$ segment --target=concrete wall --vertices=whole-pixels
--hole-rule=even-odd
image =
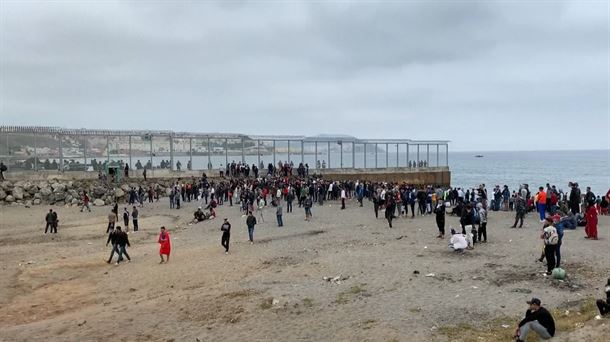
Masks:
[[[399,168],[373,169],[336,169],[316,170],[316,172],[322,174],[326,178],[334,180],[352,180],[356,179],[370,181],[387,181],[411,184],[416,185],[432,185],[449,186],[451,182],[451,174],[448,168],[443,167],[437,168],[423,168],[419,169]]]
[[[436,168],[425,168],[415,169],[403,168],[367,169],[362,168],[354,169],[350,168],[340,169],[320,169],[316,170],[310,169],[310,174],[322,174],[326,179],[339,180],[355,180],[405,182],[409,184],[422,185],[434,185],[449,186],[451,181],[451,175],[448,167],[438,167]],[[58,172],[60,171],[25,171],[21,172],[13,172],[5,173],[5,177],[9,180],[18,181],[24,181],[71,180],[98,179],[98,172],[74,171]],[[218,170],[174,171],[165,169],[147,170],[147,178],[166,179],[201,177],[202,173],[206,171],[207,177],[218,177]],[[142,170],[130,170],[130,180],[143,179]],[[264,169],[261,174],[267,174]]]

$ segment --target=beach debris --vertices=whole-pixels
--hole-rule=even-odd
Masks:
[[[455,298],[457,298],[461,295],[457,294],[456,293]]]
[[[424,249],[427,249],[428,247],[429,246],[424,246]]]
[[[34,261],[31,261],[31,260],[26,263],[29,265],[37,263]]]
[[[529,289],[523,288],[516,288],[510,291],[513,292],[518,293],[522,293],[529,294],[533,292]]]
[[[349,276],[345,276],[339,275],[340,276],[332,277],[323,277],[323,280],[337,284],[341,284],[341,282],[350,278]]]
[[[273,298],[272,301],[272,305],[275,306],[279,304],[279,299]]]
[[[417,270],[415,270],[414,269],[413,274],[419,274],[421,273]]]
[[[564,314],[566,315],[564,316],[568,316],[570,313],[569,309],[568,311],[567,309]]]
[[[82,326],[88,322],[85,320],[81,321],[83,322],[78,323],[78,326]]]
[[[435,277],[435,274],[434,273],[430,273],[428,274],[424,275],[427,277]]]
[[[134,292],[137,290],[135,288],[131,288],[130,287],[129,292]]]
[[[402,235],[398,237],[397,236],[396,240],[400,240],[408,236]]]
[[[90,245],[94,244],[91,242],[86,243],[89,245]]]
[[[478,289],[478,287],[476,286],[472,286],[472,289]]]
[[[599,315],[597,315],[594,317],[596,321],[597,320],[601,320],[602,319],[601,315],[597,314]]]
[[[510,327],[510,325],[504,324],[501,325],[501,326],[506,329]]]
[[[471,278],[474,280],[481,280],[485,279],[481,276],[475,276]]]

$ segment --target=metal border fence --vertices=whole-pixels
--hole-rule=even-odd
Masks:
[[[363,139],[347,136],[324,136],[252,135],[225,133],[197,133],[154,130],[119,130],[73,129],[37,126],[0,126],[0,160],[8,167],[8,171],[37,171],[41,170],[68,171],[100,171],[108,166],[122,166],[127,163],[131,169],[211,170],[226,167],[230,162],[253,164],[265,168],[270,163],[286,162],[296,164],[308,164],[310,169],[331,168],[386,168],[395,167],[418,168],[447,167],[449,162],[449,140],[375,139]]]

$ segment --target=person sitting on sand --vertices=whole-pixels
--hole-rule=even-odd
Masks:
[[[610,278],[607,278],[607,283],[605,287],[606,299],[605,301],[601,299],[597,300],[596,303],[600,313],[600,315],[605,316],[609,314],[610,314]]]
[[[451,248],[455,251],[463,252],[468,246],[468,244],[464,235],[462,234],[457,233],[454,229],[451,229],[451,237],[449,245],[450,249]]]
[[[205,220],[205,216],[203,210],[202,212],[202,207],[198,207],[197,211],[194,212],[194,218],[192,222],[193,223],[201,222],[201,221]]]
[[[551,339],[555,333],[555,323],[551,314],[548,310],[541,306],[541,301],[537,298],[533,298],[526,303],[530,305],[530,308],[526,311],[525,318],[519,322],[515,332],[516,342],[525,341],[530,330],[533,330],[541,339]]]

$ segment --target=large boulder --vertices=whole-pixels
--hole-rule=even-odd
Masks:
[[[53,196],[53,201],[55,201],[56,202],[65,200],[66,196],[67,195],[63,192],[54,192],[52,198]]]
[[[10,191],[8,190],[12,189],[13,185],[10,181],[6,181],[6,180],[1,183],[0,184],[0,188],[1,186],[4,191]]]
[[[92,192],[94,197],[96,198],[100,198],[105,195],[106,191],[106,189],[102,187],[95,187]]]
[[[33,204],[35,205],[39,205],[41,204],[41,200],[38,198],[37,198],[33,200]]]
[[[36,192],[34,195],[34,199],[41,199],[42,197],[41,193],[40,192]]]
[[[105,204],[105,203],[102,199],[98,198],[93,201],[93,205],[98,206],[104,206]]]
[[[7,196],[6,192],[2,189],[0,189],[0,200],[2,200],[6,198]]]
[[[114,196],[117,198],[121,198],[125,196],[125,192],[120,188],[117,188],[114,192]]]
[[[73,199],[72,199],[71,203],[73,206],[78,205],[79,205],[79,200],[75,198]]]
[[[49,187],[45,187],[41,189],[39,193],[41,194],[43,198],[47,198],[53,193],[51,188]]]
[[[14,189],[13,187],[12,193],[13,197],[17,200],[23,200],[24,197],[24,193],[23,188],[19,187],[15,187]]]
[[[131,189],[129,185],[130,184],[123,184],[122,183],[121,188],[124,192],[129,192],[130,188]]]
[[[67,203],[71,203],[74,198],[74,197],[69,194],[65,196],[65,202]]]
[[[66,190],[66,186],[64,184],[60,183],[54,183],[50,185],[52,186],[51,187],[53,191],[54,192],[62,192]]]
[[[7,195],[4,200],[8,203],[11,203],[15,201],[15,198],[11,195]]]

